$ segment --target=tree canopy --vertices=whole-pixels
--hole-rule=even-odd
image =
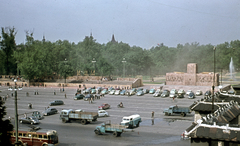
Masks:
[[[178,44],[176,48],[165,46],[163,43],[147,50],[137,46],[130,46],[126,43],[120,42],[109,42],[106,44],[99,44],[92,35],[87,36],[76,44],[72,43],[67,40],[58,40],[55,42],[51,42],[44,39],[42,40],[35,40],[32,33],[26,32],[26,39],[25,43],[15,45],[15,37],[16,33],[14,28],[8,28],[7,30],[2,28],[2,36],[0,42],[1,47],[0,52],[0,56],[2,59],[0,61],[0,74],[17,74],[17,66],[19,69],[21,75],[28,79],[45,79],[55,75],[59,75],[63,77],[76,75],[80,70],[82,74],[86,73],[90,75],[95,71],[95,75],[104,76],[123,76],[123,67],[125,66],[125,72],[126,76],[146,75],[149,76],[163,75],[167,73],[176,71],[181,72],[186,72],[187,63],[198,63],[198,72],[209,72],[213,71],[213,49],[215,46],[216,60],[216,71],[221,71],[218,69],[228,70],[230,61],[232,56],[236,70],[240,67],[240,60],[238,56],[240,52],[240,40],[234,40],[230,42],[226,42],[214,46],[210,44],[202,45],[196,42],[183,44]],[[125,64],[123,62],[123,58],[125,58]]]

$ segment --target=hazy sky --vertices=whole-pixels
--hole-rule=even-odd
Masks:
[[[92,32],[93,36],[98,43],[105,44],[110,41],[113,33],[117,42],[121,42],[127,43],[131,46],[137,46],[148,49],[161,43],[170,47],[176,47],[179,43],[184,45],[186,43],[198,42],[203,45],[208,44],[216,45],[233,40],[240,39],[240,0],[0,0],[0,27],[15,27],[17,31],[16,40],[17,44],[24,43],[26,36],[25,30],[33,32],[35,40],[42,40],[44,34],[46,40],[53,42],[60,40],[66,40],[77,43],[81,41]]]

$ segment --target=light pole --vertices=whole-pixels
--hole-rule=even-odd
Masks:
[[[96,61],[94,57],[92,61],[92,62],[94,65],[94,73],[96,76],[96,72],[95,65]]]
[[[123,64],[123,76],[125,79],[125,65],[126,61],[124,57],[122,62]]]
[[[15,90],[14,88],[15,92],[15,128],[16,134],[15,145],[18,145],[18,115],[17,102],[17,91],[16,80],[14,81],[15,85]]]
[[[212,93],[212,113],[214,113],[214,95],[215,81],[215,52],[216,48],[214,46],[213,50],[214,54],[214,66],[213,79]]]
[[[67,72],[66,65],[67,67],[66,63],[67,65],[67,61],[66,57],[64,62],[65,66],[65,85],[66,83],[66,74]],[[64,91],[64,83],[63,85],[63,93]]]

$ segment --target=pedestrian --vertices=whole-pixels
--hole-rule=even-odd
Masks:
[[[173,101],[174,103],[175,96],[173,97]]]
[[[89,103],[90,105],[90,98],[88,98]]]
[[[65,98],[67,98],[66,93],[65,94]]]
[[[13,91],[11,94],[12,98],[13,96]]]
[[[9,97],[8,93],[6,97],[8,98]]]
[[[154,118],[154,111],[152,111],[152,118]]]

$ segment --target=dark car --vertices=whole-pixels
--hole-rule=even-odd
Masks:
[[[191,99],[194,99],[195,98],[195,94],[192,92],[190,92],[188,96],[190,96],[187,98]]]
[[[84,99],[86,101],[91,100],[89,99],[93,98],[95,97],[91,94],[89,94],[85,96]]]
[[[102,105],[97,108],[100,110],[104,110],[110,108],[110,105],[107,103],[103,103]]]
[[[178,93],[177,96],[177,98],[184,98],[184,93]]]
[[[40,123],[38,119],[35,117],[31,116],[29,117],[25,117],[20,119],[19,121],[20,123],[33,124],[31,125],[35,124],[39,124]]]
[[[168,97],[170,93],[170,91],[168,90],[164,90],[161,95],[161,97]]]
[[[46,116],[50,115],[55,114],[59,111],[58,110],[54,108],[50,108],[46,109],[44,112],[43,110],[43,115]]]
[[[74,100],[79,100],[84,98],[85,96],[82,94],[77,94],[74,98]]]
[[[206,91],[204,95],[206,96],[210,96],[211,95],[211,91],[209,90],[207,91]]]
[[[65,103],[61,100],[55,100],[49,103],[50,106],[57,105],[63,105]]]

